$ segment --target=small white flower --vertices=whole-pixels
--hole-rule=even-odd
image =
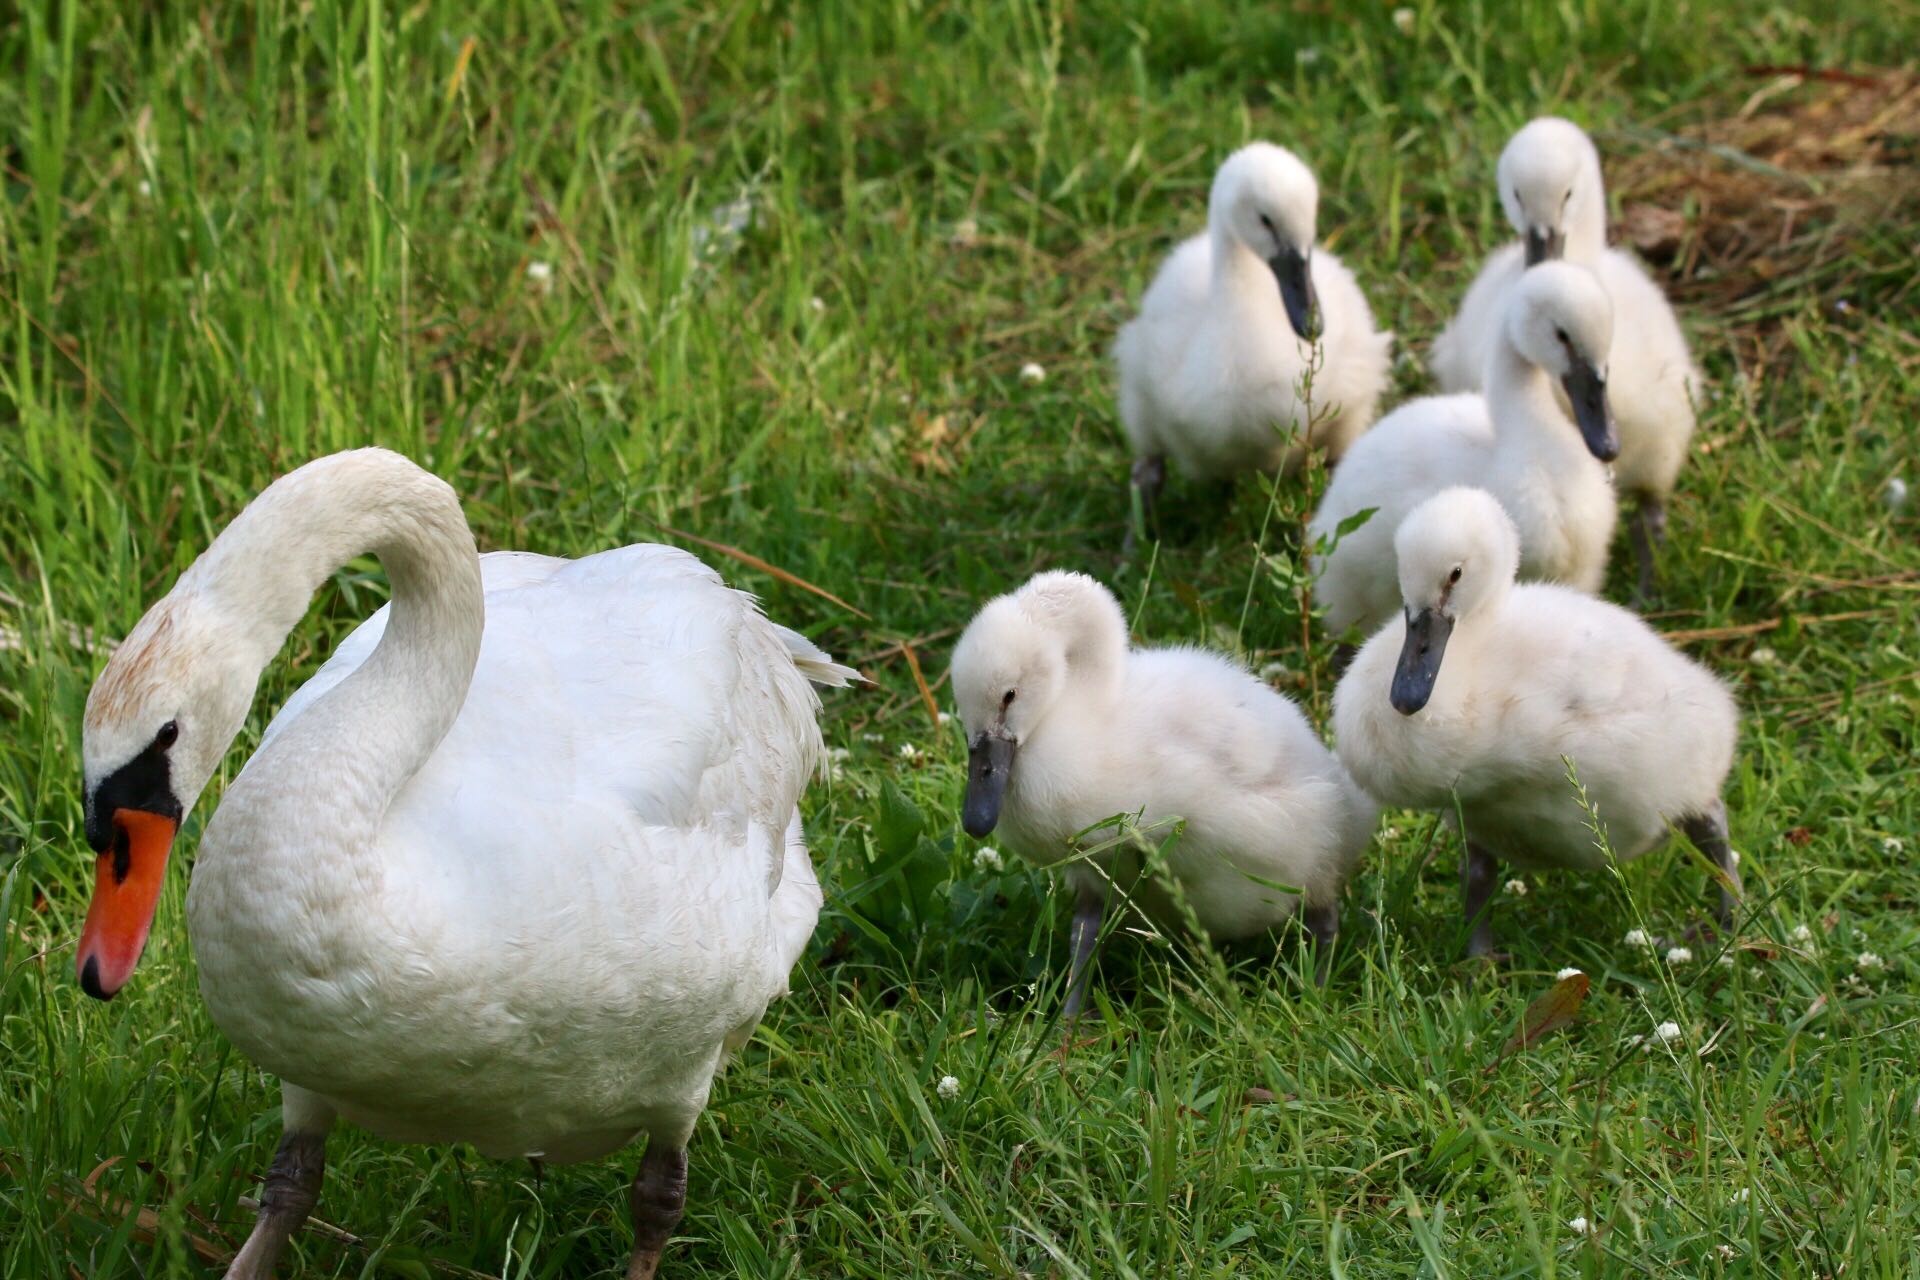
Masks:
[[[936,715],[937,724],[942,727],[947,725],[952,721],[952,716],[946,712],[937,712]]]
[[[1655,1029],[1654,1036],[1659,1043],[1670,1044],[1680,1039],[1683,1033],[1681,1027],[1676,1022],[1668,1021],[1660,1023]]]
[[[1583,975],[1583,971],[1579,967],[1569,967],[1561,968],[1556,974],[1556,980],[1561,981],[1574,977]]]
[[[1506,893],[1515,896],[1526,896],[1529,891],[1529,886],[1524,880],[1515,878],[1506,882],[1504,888]]]
[[[1897,837],[1885,837],[1881,842],[1881,849],[1887,854],[1897,856],[1904,852],[1904,841]]]
[[[1730,1244],[1721,1244],[1716,1247],[1716,1251],[1723,1260],[1733,1260],[1738,1256],[1738,1252],[1736,1248]]]
[[[1628,1048],[1635,1048],[1640,1047],[1647,1041],[1644,1035],[1636,1034],[1628,1037],[1624,1042]]]
[[[137,188],[138,194],[144,198],[149,198],[152,194],[152,184],[148,179],[143,179],[138,182]]]
[[[1383,840],[1393,840],[1399,838],[1401,831],[1395,826],[1388,826],[1380,833]]]
[[[956,247],[965,248],[971,247],[978,241],[979,229],[975,219],[968,217],[955,222],[950,238],[950,243]]]
[[[1719,967],[1726,968],[1734,968],[1736,964],[1734,951],[1724,951],[1718,958],[1716,962]]]
[[[1744,1204],[1749,1202],[1750,1198],[1750,1188],[1742,1187],[1732,1194],[1731,1202],[1737,1204]]]
[[[989,846],[984,846],[975,851],[973,863],[976,870],[983,871],[1000,872],[1004,866],[1004,860],[999,851]]]
[[[898,754],[901,759],[911,762],[919,758],[922,753],[919,747],[912,743],[902,743],[898,750]]]
[[[1806,924],[1795,925],[1789,934],[1789,942],[1800,945],[1809,945],[1814,941],[1814,936],[1810,928]]]
[[[1577,1235],[1586,1236],[1592,1235],[1595,1229],[1593,1225],[1588,1218],[1583,1215],[1570,1219],[1567,1224],[1568,1228]]]
[[[553,286],[553,270],[551,264],[545,261],[536,260],[528,263],[526,270],[527,280],[541,293],[551,293]]]
[[[1019,371],[1019,378],[1022,383],[1029,385],[1037,385],[1044,382],[1046,378],[1046,371],[1039,363],[1029,362],[1023,365]]]
[[[1317,47],[1307,46],[1296,50],[1296,63],[1301,66],[1309,66],[1319,62],[1321,55],[1320,51]]]
[[[1852,305],[1848,299],[1843,298],[1837,300],[1834,304],[1834,310],[1836,314],[1845,315],[1849,313],[1852,309]]]
[[[1395,9],[1392,15],[1392,21],[1397,30],[1404,35],[1413,35],[1416,24],[1416,14],[1412,8],[1403,6]]]
[[[941,1078],[936,1087],[937,1095],[943,1099],[951,1099],[957,1097],[960,1091],[960,1082],[955,1076],[947,1075]]]
[[[1855,961],[1856,969],[1862,973],[1879,971],[1885,968],[1885,961],[1879,954],[1869,951],[1863,951],[1857,955]]]
[[[1278,661],[1269,661],[1261,666],[1258,671],[1258,677],[1264,682],[1270,682],[1291,675],[1290,669],[1285,663]]]
[[[1634,928],[1626,933],[1623,938],[1623,943],[1628,946],[1643,948],[1652,948],[1654,944],[1652,938],[1644,929]]]
[[[808,304],[809,308],[816,314],[823,314],[827,309],[827,305],[823,299],[817,295],[810,297]]]
[[[1750,661],[1757,665],[1772,665],[1777,659],[1776,652],[1769,647],[1762,646],[1753,650],[1750,655]]]
[[[1890,511],[1896,514],[1903,512],[1906,508],[1910,499],[1909,486],[1903,478],[1895,477],[1888,480],[1883,491],[1883,502]]]
[[[851,752],[845,747],[831,747],[827,752],[826,771],[829,779],[838,781],[842,776],[844,762],[850,758]]]
[[[1681,965],[1691,963],[1694,957],[1692,952],[1689,948],[1682,946],[1676,946],[1669,949],[1666,953],[1666,960],[1669,965]]]
[[[873,744],[880,744],[884,743],[884,735],[874,732],[865,732],[861,734],[861,740],[866,743]]]
[[[1739,850],[1729,847],[1728,851],[1732,865],[1738,867],[1741,863],[1743,859],[1743,854]]]

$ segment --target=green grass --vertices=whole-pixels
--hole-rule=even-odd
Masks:
[[[1288,666],[1287,687],[1324,723],[1330,689],[1324,642],[1307,649],[1280,533],[1310,502],[1291,484],[1272,498],[1249,479],[1230,503],[1176,485],[1180,529],[1147,572],[1118,560],[1125,469],[1105,352],[1163,250],[1199,222],[1212,165],[1249,136],[1295,144],[1322,176],[1323,226],[1410,352],[1422,350],[1500,225],[1488,174],[1505,133],[1540,109],[1572,113],[1616,160],[1646,134],[1732,114],[1755,89],[1747,63],[1872,67],[1912,56],[1920,18],[1864,0],[1794,7],[1631,0],[1421,6],[1409,37],[1384,5],[877,3],[866,7],[363,3],[65,4],[1,14],[0,387],[0,960],[0,1280],[203,1274],[190,1240],[232,1241],[278,1134],[277,1086],[229,1049],[200,1006],[174,871],[140,975],[110,1007],[81,996],[70,963],[90,875],[78,800],[79,710],[101,658],[83,640],[119,635],[269,478],[321,452],[378,441],[453,481],[484,544],[574,555],[679,529],[742,548],[857,605],[870,621],[733,561],[718,567],[878,682],[828,699],[827,735],[852,754],[808,806],[829,906],[794,989],[720,1084],[694,1143],[690,1211],[667,1265],[673,1276],[1920,1275],[1916,738],[1916,519],[1885,510],[1880,487],[1909,464],[1920,405],[1910,217],[1865,226],[1842,257],[1763,293],[1686,316],[1716,393],[1674,510],[1662,628],[1780,627],[1691,646],[1735,685],[1747,718],[1727,801],[1750,892],[1749,953],[1672,968],[1620,944],[1631,926],[1677,932],[1708,902],[1699,860],[1677,847],[1605,877],[1543,877],[1497,906],[1510,963],[1493,976],[1460,971],[1452,837],[1426,817],[1394,813],[1350,892],[1340,961],[1326,991],[1301,986],[1295,946],[1263,956],[1123,933],[1107,945],[1096,990],[1102,1020],[1064,1062],[1054,1055],[1066,911],[1041,873],[979,871],[957,825],[963,744],[928,721],[900,645],[937,681],[970,610],[1043,566],[1087,568],[1118,588],[1144,641],[1214,643]],[[611,1276],[625,1264],[627,1159],[545,1173],[451,1149],[396,1148],[340,1128],[318,1216],[359,1238],[301,1237],[301,1275]],[[268,675],[231,772],[277,705],[385,592],[370,561],[339,574]],[[1574,1026],[1500,1063],[1500,1046],[1563,964],[1595,978]],[[1665,1019],[1685,1029],[1672,1052],[1626,1044]],[[753,217],[737,237],[715,231],[715,210],[744,197]],[[183,863],[228,771],[187,823]]]

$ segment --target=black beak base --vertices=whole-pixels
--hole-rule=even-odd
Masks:
[[[1576,357],[1572,367],[1562,380],[1577,424],[1588,449],[1598,460],[1611,463],[1618,455],[1620,450],[1618,432],[1610,411],[1605,380],[1593,365]]]
[[[1014,739],[984,732],[970,746],[967,784],[962,808],[962,826],[969,836],[982,839],[993,831],[998,822],[1015,750]]]
[[[1269,265],[1277,281],[1284,306],[1292,328],[1301,339],[1312,341],[1318,336],[1317,298],[1311,278],[1309,257],[1296,249],[1287,248],[1269,260]]]
[[[1549,230],[1538,227],[1529,227],[1525,240],[1526,266],[1531,267],[1545,261],[1561,259],[1564,253],[1565,239],[1564,231]]]
[[[1432,609],[1407,614],[1405,640],[1390,689],[1390,703],[1400,713],[1411,716],[1424,708],[1430,699],[1440,668],[1446,645],[1454,624],[1453,619]]]

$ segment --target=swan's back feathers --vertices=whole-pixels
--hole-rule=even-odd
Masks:
[[[867,683],[866,678],[854,668],[837,663],[805,636],[786,627],[773,623],[775,630],[785,645],[795,666],[812,682],[826,687],[841,688],[857,683]]]

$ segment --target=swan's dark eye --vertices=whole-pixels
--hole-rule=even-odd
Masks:
[[[177,721],[169,720],[158,730],[152,744],[161,751],[168,750],[177,740],[179,733]]]
[[[1008,689],[1005,693],[1002,700],[1002,707],[1005,708],[1011,705],[1015,699],[1017,690]]]
[[[1448,579],[1450,584],[1456,584],[1461,580],[1462,574],[1462,567],[1456,565],[1451,571]]]

